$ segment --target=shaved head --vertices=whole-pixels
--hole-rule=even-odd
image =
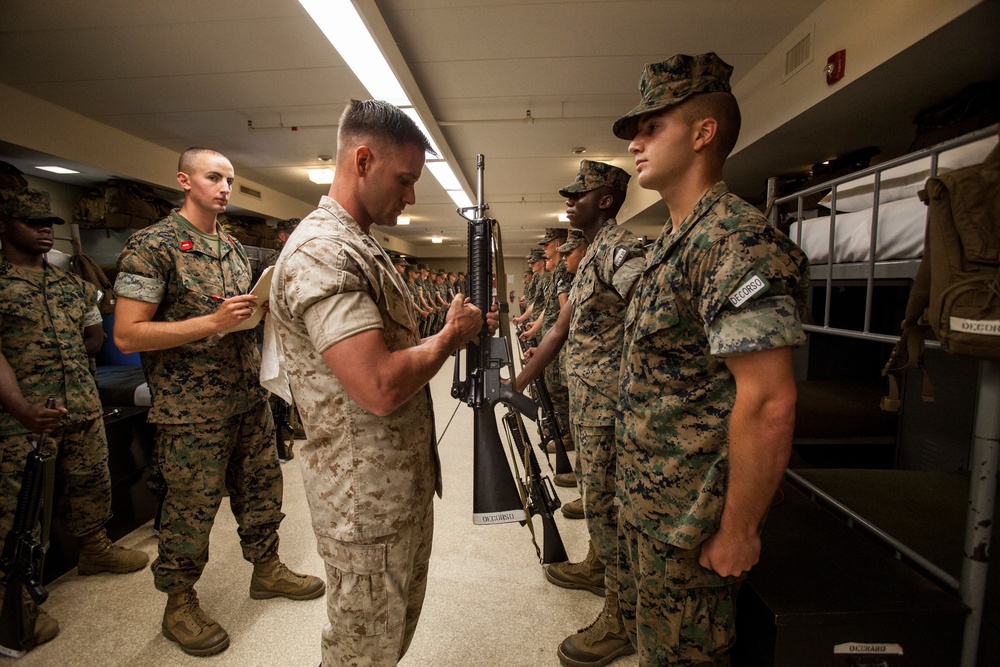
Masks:
[[[717,138],[713,146],[716,159],[724,161],[734,148],[740,133],[741,123],[741,116],[738,104],[735,97],[730,93],[714,92],[694,95],[682,103],[681,107],[684,119],[689,124],[702,119],[711,117],[717,121]]]
[[[224,155],[217,151],[212,149],[200,147],[192,147],[185,150],[180,156],[178,164],[178,172],[191,173],[196,163],[200,157],[206,154],[220,157],[227,159]]]

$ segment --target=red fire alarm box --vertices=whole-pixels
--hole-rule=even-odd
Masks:
[[[843,78],[845,69],[846,50],[840,50],[830,56],[825,69],[827,84],[831,85]]]

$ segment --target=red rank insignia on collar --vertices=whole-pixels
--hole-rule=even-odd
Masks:
[[[185,252],[191,250],[193,247],[193,243],[189,240],[184,240],[180,242],[180,250]]]

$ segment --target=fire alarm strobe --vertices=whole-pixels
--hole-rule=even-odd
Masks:
[[[825,71],[827,84],[831,85],[843,78],[845,69],[846,51],[840,50],[833,54],[828,59]]]

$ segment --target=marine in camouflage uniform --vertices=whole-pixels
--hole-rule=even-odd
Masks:
[[[323,594],[322,580],[292,573],[278,559],[278,527],[281,521],[282,478],[275,446],[274,425],[266,390],[259,384],[260,360],[253,329],[223,333],[252,314],[251,279],[251,267],[242,245],[219,226],[214,217],[228,200],[233,168],[225,156],[203,149],[192,149],[183,154],[177,178],[186,191],[185,206],[158,222],[133,234],[118,259],[115,341],[139,350],[152,401],[147,421],[156,425],[156,455],[166,490],[160,514],[158,556],[152,567],[156,589],[168,594],[163,633],[192,655],[207,655],[227,648],[229,635],[201,610],[193,589],[208,560],[210,532],[224,493],[228,491],[244,557],[255,565],[250,594],[255,598],[311,599]],[[195,225],[193,220],[212,226],[211,233]],[[151,332],[143,337],[141,323]]]
[[[0,192],[0,237],[4,244],[0,261],[0,414],[0,543],[7,537],[14,524],[18,495],[28,454],[35,448],[39,432],[48,433],[46,448],[55,454],[62,484],[61,501],[57,509],[68,532],[80,540],[79,573],[85,575],[106,571],[121,573],[137,570],[149,562],[146,553],[111,546],[103,526],[111,514],[111,485],[108,464],[108,448],[102,415],[103,409],[88,360],[103,343],[102,317],[97,307],[97,287],[45,261],[44,253],[53,246],[52,224],[64,224],[61,219],[52,217],[47,193],[25,188]],[[34,644],[50,640],[58,633],[58,624],[42,612],[36,623]],[[55,399],[56,409],[44,407],[49,396]]]
[[[432,295],[430,286],[429,275],[429,267],[425,264],[418,264],[419,274],[416,281],[420,302],[422,306],[428,313],[421,329],[422,336],[426,336],[431,334],[438,314],[436,308]]]
[[[428,380],[456,350],[475,338],[483,325],[479,308],[453,300],[443,332],[422,341],[412,300],[389,258],[369,231],[373,224],[393,224],[396,215],[384,220],[358,202],[356,164],[372,155],[386,172],[412,174],[412,179],[390,178],[383,195],[394,200],[410,201],[429,145],[417,126],[399,110],[381,101],[351,102],[341,119],[337,154],[339,159],[330,195],[321,199],[319,208],[303,220],[278,263],[272,287],[271,309],[288,364],[289,381],[298,402],[308,439],[299,458],[320,554],[326,563],[329,583],[328,621],[321,638],[324,666],[393,666],[405,654],[417,624],[425,594],[433,528],[433,494],[442,490]],[[398,136],[359,121],[378,110],[395,118]]]
[[[529,299],[530,291],[533,285],[534,273],[529,267],[523,274],[522,294],[518,300],[519,316],[526,312]]]
[[[558,250],[569,253],[574,233],[583,233],[591,241],[575,272],[573,285],[559,319],[517,381],[518,388],[534,371],[534,365],[552,358],[551,347],[562,344],[569,394],[570,425],[577,450],[584,512],[591,540],[587,557],[580,562],[547,565],[546,578],[554,584],[569,588],[585,588],[605,595],[605,605],[595,622],[563,641],[557,651],[566,664],[606,664],[617,657],[634,651],[625,632],[618,603],[617,560],[617,509],[614,505],[616,457],[614,433],[614,411],[617,404],[625,311],[634,286],[645,264],[641,242],[614,218],[624,201],[630,174],[608,163],[582,160],[576,181],[558,192],[567,199],[567,214],[573,227],[569,241]]]
[[[533,337],[536,341],[541,339],[557,320],[561,308],[559,294],[568,294],[573,279],[567,272],[556,249],[565,241],[568,235],[568,230],[564,228],[548,228],[542,240],[537,243],[544,249],[547,259],[547,270],[540,285],[540,295],[536,296],[536,305],[535,314],[540,316],[540,322],[531,328],[536,332]],[[555,419],[563,435],[564,445],[567,451],[573,451],[574,445],[569,423],[568,391],[566,387],[564,368],[560,355],[560,361],[545,366],[544,379],[555,413]],[[548,268],[554,260],[557,264],[552,268]]]
[[[637,645],[641,665],[728,665],[728,650],[734,640],[734,607],[738,583],[760,554],[758,531],[789,456],[795,397],[790,348],[805,341],[799,317],[809,281],[805,255],[751,206],[728,191],[721,179],[722,166],[738,135],[738,106],[729,93],[730,67],[713,53],[693,57],[681,55],[645,68],[640,84],[642,103],[614,124],[615,134],[632,142],[628,149],[636,156],[641,186],[661,191],[672,215],[650,253],[626,315],[620,399],[616,431],[618,445],[619,561],[622,605],[627,629]],[[678,204],[678,194],[690,197],[687,211]],[[683,173],[669,170],[662,163],[673,160]],[[681,181],[694,186],[678,191]]]
[[[423,307],[420,296],[420,289],[418,281],[419,273],[419,269],[413,265],[408,265],[406,269],[406,286],[411,298],[418,317],[418,321],[419,331],[423,333],[425,324],[429,314]]]
[[[526,258],[531,275],[524,288],[524,304],[520,315],[511,319],[515,325],[519,325],[528,320],[535,312],[541,313],[541,306],[537,305],[545,273],[545,259],[544,254],[540,248],[533,248]]]

